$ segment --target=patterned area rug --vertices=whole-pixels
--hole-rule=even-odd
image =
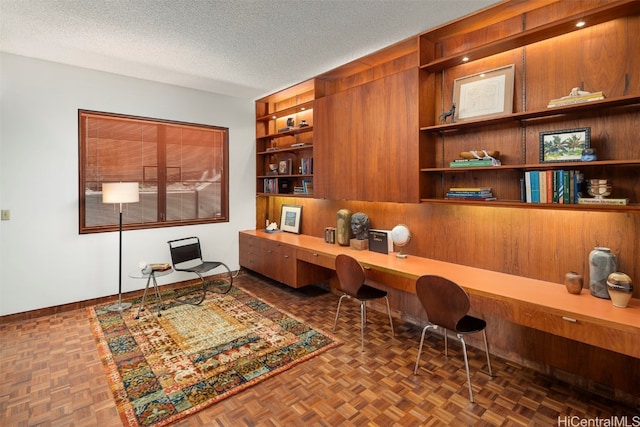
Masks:
[[[163,294],[165,308],[158,317],[155,305],[148,305],[136,321],[138,298],[130,309],[122,313],[108,312],[107,305],[88,308],[92,328],[117,406],[125,426],[163,426],[190,415],[229,396],[267,379],[340,344],[338,340],[329,334],[316,330],[234,285],[228,294],[214,294],[208,291],[206,300],[199,306],[179,304],[170,298],[175,296],[172,291]]]

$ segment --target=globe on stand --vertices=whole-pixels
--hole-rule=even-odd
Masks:
[[[407,226],[403,224],[399,224],[394,227],[391,231],[391,236],[394,244],[400,248],[408,244],[411,238],[411,233]],[[408,256],[402,253],[401,248],[396,255],[397,258],[405,258]]]

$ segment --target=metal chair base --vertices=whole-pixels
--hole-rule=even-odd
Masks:
[[[191,270],[176,269],[176,271],[182,271],[191,272],[197,274],[202,284],[201,289],[193,290],[182,294],[175,297],[174,300],[179,303],[198,306],[205,300],[207,292],[222,294],[228,293],[232,287],[233,283],[233,276],[231,271],[226,264],[220,262],[219,264],[227,270],[228,279],[219,279],[215,281],[223,281],[227,284],[220,290],[216,291],[211,289],[210,286],[211,286],[199,272]],[[188,295],[196,294],[195,293],[200,291],[200,295],[196,298],[184,298]]]
[[[364,352],[364,332],[366,325],[366,300],[358,300],[360,304],[361,320],[361,351]],[[333,327],[333,333],[335,331],[343,297],[352,298],[349,294],[344,294],[340,297],[337,309]],[[385,299],[391,328],[392,336],[395,336],[389,301],[385,295]]]

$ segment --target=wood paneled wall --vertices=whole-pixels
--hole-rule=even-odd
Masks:
[[[585,286],[583,293],[588,293],[589,253],[596,245],[610,247],[618,256],[619,269],[634,278],[640,278],[640,215],[631,213],[594,212],[528,208],[504,208],[430,204],[382,203],[283,197],[258,198],[259,215],[258,227],[262,226],[267,211],[270,219],[279,222],[281,204],[302,205],[302,234],[323,237],[325,227],[336,226],[336,212],[343,208],[368,214],[373,228],[389,229],[400,223],[407,224],[412,233],[412,240],[402,251],[408,254],[554,282],[561,286],[565,272],[572,270],[584,274]],[[627,400],[631,404],[638,404],[632,396],[640,396],[640,360],[507,322],[492,314],[500,310],[494,301],[473,297],[472,312],[488,321],[488,336],[492,353],[602,393],[602,385],[612,388],[605,393]],[[388,287],[392,309],[410,322],[421,323],[426,320],[416,296]],[[635,286],[634,297],[640,297],[640,286]]]
[[[349,161],[333,155],[334,147],[315,147],[327,165],[316,176],[318,188],[327,190],[322,199],[282,197],[257,197],[257,228],[263,228],[266,218],[279,223],[281,204],[302,205],[302,233],[322,238],[324,227],[336,226],[336,212],[343,208],[368,214],[373,228],[390,229],[401,222],[408,225],[414,238],[402,251],[414,255],[562,284],[564,274],[570,270],[583,274],[588,294],[589,252],[596,246],[609,247],[618,257],[618,270],[628,273],[635,281],[634,298],[640,298],[640,213],[541,208],[532,206],[514,207],[471,206],[442,203],[394,203],[334,199],[354,198],[338,186],[346,182],[355,185],[364,180],[368,184],[387,179],[382,187],[392,182],[391,191],[403,184],[372,167],[355,178],[341,180],[342,174],[354,173]],[[549,99],[565,95],[576,85],[588,91],[603,90],[608,98],[640,93],[638,74],[640,66],[636,37],[640,29],[640,17],[632,13],[586,29],[518,47],[437,72],[419,71],[416,104],[402,110],[421,126],[435,125],[439,112],[449,109],[454,79],[507,64],[516,64],[514,112],[544,108]],[[347,97],[349,91],[359,95],[413,66],[417,58],[425,62],[466,50],[557,20],[612,2],[597,0],[572,1],[532,0],[525,2],[506,2],[496,5],[490,17],[485,13],[472,15],[421,37],[422,47],[416,56],[416,45],[407,40],[397,48],[380,53],[372,65],[361,59],[319,77],[323,89],[316,94],[317,113],[325,114],[334,107],[330,103]],[[603,159],[639,159],[637,106],[625,106],[613,111],[594,111],[560,120],[546,118],[529,121],[520,128],[505,123],[446,134],[447,143],[439,147],[430,140],[442,136],[418,131],[406,137],[419,145],[418,168],[437,167],[436,161],[448,161],[461,149],[499,149],[505,164],[538,163],[538,138],[540,131],[584,127],[592,127],[592,145]],[[640,360],[503,321],[497,314],[501,310],[494,302],[475,297],[472,302],[475,313],[487,318],[492,352],[564,379],[567,372],[582,386],[592,382],[632,395],[640,405]],[[589,168],[590,177],[606,177],[614,182],[614,197],[630,197],[636,204],[640,193],[640,170],[635,165],[617,168]],[[350,125],[385,127],[381,120],[395,120],[389,110],[379,109],[379,114],[390,115],[367,123],[355,119],[332,126],[348,113],[316,119],[318,135],[330,133],[324,140],[352,144]],[[492,186],[501,199],[519,200],[519,171],[512,174],[484,173],[476,186]],[[409,320],[425,320],[415,295],[390,289],[392,308]],[[441,189],[452,185],[425,179],[409,172],[406,185],[420,184],[420,198],[442,198]],[[410,200],[382,198],[373,193],[367,200]],[[365,111],[347,104],[342,110],[360,112]],[[475,147],[480,142],[491,142],[491,147]],[[622,6],[632,12],[633,4],[627,3]],[[322,130],[322,120],[330,121]],[[398,143],[399,137],[385,143]],[[398,171],[387,167],[383,171]]]
[[[303,206],[302,233],[322,238],[325,227],[336,225],[336,212],[342,208],[365,213],[370,217],[372,228],[389,229],[400,223],[408,224],[414,238],[402,251],[409,254],[553,282],[562,283],[565,272],[576,271],[584,275],[586,287],[589,273],[588,258],[590,251],[597,246],[609,247],[618,257],[618,269],[628,274],[637,281],[640,275],[640,215],[633,213],[592,212],[565,210],[526,208],[503,208],[441,204],[384,203],[277,197],[263,200],[263,213],[267,208],[270,220],[279,222],[280,210],[283,203]],[[634,297],[640,298],[640,286],[635,286]],[[264,213],[257,225],[264,224]]]

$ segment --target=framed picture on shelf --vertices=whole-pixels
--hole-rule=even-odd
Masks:
[[[280,225],[280,229],[283,231],[299,234],[300,232],[301,217],[302,211],[302,206],[296,205],[282,205]]]
[[[511,114],[513,110],[514,76],[515,65],[506,66],[459,78],[454,80],[453,101],[456,106],[454,114],[454,121],[461,121]]]
[[[292,160],[290,159],[284,159],[279,161],[278,172],[278,174],[283,175],[291,175],[292,169]]]
[[[590,147],[590,127],[581,128],[561,130],[544,132],[540,132],[540,162],[544,163],[580,161],[584,149]]]

